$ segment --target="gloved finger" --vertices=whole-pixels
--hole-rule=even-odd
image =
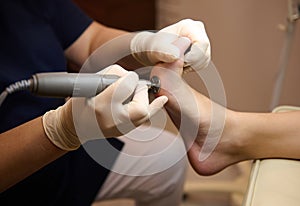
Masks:
[[[211,54],[210,47],[211,46],[204,46],[204,44],[199,42],[195,42],[192,46],[190,51],[184,55],[184,61],[186,66],[188,65],[192,67],[193,69],[204,68],[207,66],[210,61]]]
[[[150,57],[148,54],[148,58],[154,63],[163,62],[170,63],[176,61],[180,56],[180,52],[178,48],[173,43],[178,37],[177,35],[163,32],[158,32],[154,37],[153,44],[152,42]]]
[[[121,67],[121,66],[115,64],[110,66],[109,66],[98,72],[96,73],[99,74],[111,74],[121,76],[127,75],[126,74],[129,72]]]
[[[162,63],[155,65],[159,67],[165,68],[165,67],[181,75],[183,71],[184,59],[184,53],[188,48],[189,47],[191,42],[189,38],[185,37],[181,37],[177,39],[173,42],[173,45],[177,47],[179,49],[180,53],[180,61],[178,60],[175,62],[170,64],[174,64],[172,65]],[[177,65],[174,65],[175,64]]]
[[[210,42],[208,37],[205,31],[204,24],[201,22],[193,22],[198,26],[190,27],[185,27],[187,28],[185,32],[189,32],[188,36],[191,40],[192,42],[192,46],[190,50],[190,51],[185,54],[185,60],[186,66],[188,65],[197,70],[203,68],[207,66],[210,60],[211,54]]]
[[[153,100],[151,104],[149,106],[149,118],[150,118],[155,114],[161,109],[162,109],[165,104],[167,103],[168,99],[168,97],[166,96],[161,96]]]
[[[149,103],[148,92],[148,88],[146,84],[140,83],[139,83],[136,88],[131,102],[132,102],[143,105],[148,105]]]
[[[210,42],[206,32],[204,24],[202,22],[198,21],[187,20],[185,24],[184,26],[183,24],[181,31],[180,30],[180,35],[185,36],[191,39],[193,43],[198,42],[202,43],[206,46],[205,47],[209,45],[210,43],[208,42]]]
[[[155,64],[159,62],[166,62],[171,63],[179,58],[179,50],[171,43],[178,38],[178,35],[164,32],[153,33],[149,32],[140,32],[135,36],[131,42],[131,51],[133,52],[133,56],[143,64],[146,65],[151,65]]]
[[[106,103],[110,103],[115,104],[113,103],[121,104],[131,96],[135,89],[138,83],[138,75],[134,72],[127,72],[127,74],[122,77],[115,82],[111,85],[107,87],[104,91],[95,97],[96,99],[94,100],[105,101]]]
[[[131,120],[131,121],[135,122],[139,120],[145,118],[143,117],[148,117],[149,114],[148,113],[149,99],[148,94],[148,87],[144,84],[138,84],[133,97],[131,101],[126,105],[126,109],[128,113]]]
[[[209,46],[209,39],[206,33],[204,24],[200,21],[196,21],[189,19],[184,19],[186,20],[182,20],[177,23],[164,28],[161,30],[160,31],[177,34],[178,35],[182,37],[187,37],[193,42],[191,43],[200,42],[204,44]]]
[[[180,54],[181,59],[184,55],[184,53],[188,48],[191,42],[189,38],[185,37],[181,37],[177,39],[173,42],[174,47],[175,46],[179,49],[180,53]]]
[[[147,121],[154,115],[159,111],[161,110],[168,100],[169,99],[165,96],[161,96],[153,100],[152,102],[148,108],[148,115],[134,122],[136,126],[140,125]]]
[[[171,25],[161,30],[162,31],[167,32],[174,33],[180,36],[184,36],[189,38],[192,42],[192,46],[190,51],[185,54],[185,67],[190,66],[197,70],[206,67],[210,61],[210,42],[205,30],[204,24],[202,22],[198,21],[194,21],[190,19],[185,19],[173,25]]]

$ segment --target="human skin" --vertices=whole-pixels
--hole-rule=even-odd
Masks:
[[[0,180],[0,193],[28,176],[56,159],[67,153],[67,151],[62,150],[55,146],[48,138],[45,133],[43,128],[42,117],[37,118],[6,132],[0,134]],[[96,22],[93,22],[75,42],[70,47],[65,50],[65,55],[68,60],[80,68],[86,59],[90,56],[93,51],[106,42],[126,33],[127,32],[107,27]]]
[[[161,83],[161,89],[156,96],[165,95],[169,99],[165,107],[173,122],[180,132],[186,144],[188,158],[192,166],[197,173],[201,175],[212,175],[219,172],[230,165],[246,160],[266,158],[285,158],[300,159],[300,111],[295,111],[280,113],[252,113],[235,111],[217,104],[191,87],[182,79],[183,67],[183,60],[181,59],[173,63],[159,63],[152,69],[152,75],[159,76]],[[210,155],[206,159],[199,161],[199,155],[206,138],[214,138],[218,136],[207,136],[211,125],[213,125],[211,134],[221,135],[217,145]],[[174,43],[183,51],[186,49],[188,43],[183,41]],[[189,130],[197,125],[196,133],[191,130]],[[182,128],[183,125],[193,125],[189,127]],[[211,122],[213,116],[216,118]],[[214,112],[211,111],[214,105]],[[218,122],[218,119],[225,120]]]

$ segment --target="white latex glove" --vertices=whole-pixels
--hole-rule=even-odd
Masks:
[[[160,62],[165,62],[170,63],[175,61],[179,59],[180,51],[173,43],[178,37],[178,35],[162,32],[154,33],[146,31],[137,33],[131,41],[130,46],[132,55],[142,64],[148,66],[152,66]]]
[[[120,136],[130,131],[146,121],[159,110],[160,110],[167,101],[167,97],[157,98],[150,105],[149,103],[147,86],[138,83],[138,75],[133,72],[129,72],[117,65],[113,65],[101,71],[101,73],[114,74],[121,76],[121,78],[107,88],[102,92],[96,96],[88,99],[84,98],[72,98],[62,106],[55,110],[50,111],[43,115],[43,124],[45,132],[48,137],[55,145],[64,150],[75,150],[83,143],[89,140]],[[132,100],[128,101],[132,96]]]
[[[159,62],[172,62],[178,59],[180,54],[179,49],[172,43],[179,37],[188,37],[192,43],[191,48],[184,56],[185,68],[188,68],[189,72],[192,69],[198,71],[208,66],[211,58],[211,53],[210,42],[205,30],[204,24],[200,21],[196,21],[189,19],[179,21],[178,23],[169,26],[162,29],[158,33],[144,32],[140,32],[132,39],[130,47],[131,47],[131,51],[136,59],[145,65],[150,66],[154,65]]]

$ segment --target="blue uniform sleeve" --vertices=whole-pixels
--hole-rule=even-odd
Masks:
[[[70,0],[52,0],[48,1],[51,5],[48,9],[48,14],[47,14],[49,22],[51,25],[58,39],[61,44],[63,49],[65,49],[69,47],[84,31],[91,23],[92,19],[89,17],[81,10]]]

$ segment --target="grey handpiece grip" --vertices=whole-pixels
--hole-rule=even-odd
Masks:
[[[31,92],[35,94],[40,96],[57,97],[93,97],[101,92],[107,87],[119,79],[119,76],[115,75],[104,75],[93,73],[82,73],[76,74],[78,73],[56,72],[52,72],[48,73],[38,73],[32,76],[32,81]]]

